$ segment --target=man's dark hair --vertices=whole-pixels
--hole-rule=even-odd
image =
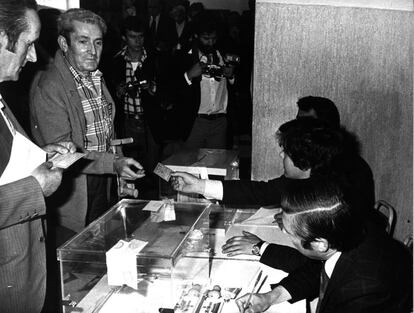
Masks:
[[[205,34],[210,34],[216,32],[218,35],[218,23],[219,25],[217,18],[211,13],[207,11],[203,11],[198,15],[197,20],[195,23],[195,33],[200,36],[200,35]]]
[[[29,25],[26,16],[26,11],[31,9],[37,11],[37,4],[35,0],[0,0],[0,31],[2,31],[7,35],[8,39],[7,51],[8,50],[14,53],[16,44],[21,34],[29,29]]]
[[[340,127],[340,117],[339,112],[334,102],[327,98],[321,97],[308,96],[301,98],[297,101],[298,108],[303,111],[308,112],[313,109],[316,114],[318,119],[322,120],[329,124],[333,127]]]
[[[326,123],[318,119],[310,118],[302,118],[289,121],[281,125],[277,133],[277,138],[280,146],[283,150],[291,159],[295,166],[302,170],[306,170],[311,169],[311,175],[327,173],[331,170],[331,163],[333,159],[343,151],[343,138],[340,132]]]
[[[353,201],[349,198],[345,190],[334,176],[318,176],[302,180],[292,180],[288,185],[282,197],[281,205],[284,213],[292,216],[290,225],[294,235],[300,238],[302,245],[305,249],[309,249],[312,242],[319,238],[325,238],[329,243],[330,247],[342,251],[347,251],[358,245],[361,241],[364,234],[363,219],[360,217],[359,210],[353,206]]]
[[[58,34],[62,36],[66,39],[67,43],[70,44],[70,35],[74,30],[73,21],[78,21],[84,23],[95,25],[98,25],[102,33],[102,35],[106,35],[107,27],[105,21],[98,15],[91,11],[84,9],[78,8],[70,9],[60,15],[57,22],[58,24]]]
[[[139,33],[144,33],[146,29],[146,26],[144,22],[140,19],[134,16],[129,16],[124,19],[122,27],[122,35],[126,35],[127,31],[133,31]]]

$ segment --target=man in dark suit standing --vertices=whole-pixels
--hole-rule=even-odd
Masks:
[[[5,313],[40,312],[45,298],[46,266],[45,257],[45,240],[40,216],[46,213],[44,197],[52,194],[60,184],[62,176],[61,170],[52,168],[51,162],[45,162],[47,153],[61,153],[74,152],[74,143],[53,144],[40,148],[33,144],[27,136],[0,95],[0,252],[0,312]],[[36,12],[37,6],[35,1],[11,0],[0,0],[0,82],[17,80],[21,70],[27,62],[35,62],[37,58],[34,43],[39,36],[40,28],[40,21]],[[36,158],[38,163],[34,162]]]
[[[367,223],[361,218],[357,203],[354,198],[355,194],[347,194],[347,190],[338,183],[336,178],[326,176],[294,181],[287,188],[282,200],[284,232],[290,237],[295,248],[310,259],[288,275],[272,291],[262,294],[244,295],[236,301],[240,312],[252,313],[265,311],[272,305],[286,301],[295,302],[304,298],[311,299],[319,297],[316,313],[369,312],[411,312],[412,304],[412,259],[407,251],[382,230]],[[284,267],[290,259],[281,254],[274,261],[275,268]]]

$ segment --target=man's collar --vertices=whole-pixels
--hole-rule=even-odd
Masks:
[[[327,260],[326,261],[324,265],[325,269],[325,271],[330,279],[330,277],[331,277],[336,264],[342,253],[343,252],[337,251]]]
[[[64,63],[66,64],[70,71],[72,75],[75,79],[77,82],[81,82],[86,79],[94,77],[100,77],[102,76],[102,72],[98,71],[100,70],[98,69],[92,72],[89,72],[89,75],[86,76],[81,73],[75,69],[75,67],[71,65],[71,64],[64,54],[61,55],[63,55]]]

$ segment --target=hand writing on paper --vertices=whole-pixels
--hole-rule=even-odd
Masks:
[[[282,286],[278,286],[269,292],[265,293],[257,293],[250,295],[251,294],[246,294],[236,300],[236,303],[239,309],[240,313],[254,313],[263,312],[267,310],[271,305],[281,303],[289,300],[292,298],[289,292]]]
[[[222,253],[228,256],[234,256],[243,254],[252,255],[252,246],[263,240],[257,236],[247,231],[243,231],[243,236],[236,236],[229,238],[226,242],[222,247]]]
[[[250,294],[246,294],[236,300],[236,303],[239,309],[240,313],[252,313],[263,312],[267,310],[270,306],[271,304],[269,300],[268,298],[267,300],[266,294],[252,294],[250,298]]]

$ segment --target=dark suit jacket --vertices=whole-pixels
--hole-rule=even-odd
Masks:
[[[145,34],[145,41],[147,50],[153,52],[157,51],[162,52],[171,51],[173,43],[173,39],[175,27],[174,21],[166,14],[160,14],[159,20],[156,31],[155,37],[151,34],[149,25],[150,17],[147,18],[146,24],[148,28]]]
[[[307,263],[309,259],[303,255],[297,250],[291,247],[282,245],[274,244],[269,244],[260,258],[260,262],[271,267],[279,269],[284,271],[288,273],[292,272]],[[279,262],[280,258],[282,258],[282,262]]]
[[[180,36],[178,34],[176,30],[176,26],[174,22],[174,24],[173,41],[173,51],[178,52],[178,50],[174,50],[179,43],[181,47],[180,51],[188,51],[191,47],[192,40],[194,33],[194,27],[192,22],[188,21],[186,21],[182,32]]]
[[[359,313],[371,313],[411,312],[412,304],[412,258],[402,245],[395,241],[384,232],[370,226],[367,236],[359,246],[347,252],[343,252],[336,264],[320,306],[320,313]],[[280,282],[289,292],[292,296],[291,303],[306,298],[311,299],[318,296],[319,289],[320,271],[324,263],[320,262],[310,261],[294,271]],[[282,264],[289,262],[289,259],[284,259],[283,255],[279,255],[278,262]]]
[[[373,174],[368,164],[357,153],[351,153],[338,156],[333,162],[329,173],[337,173],[341,178],[341,183],[346,190],[353,202],[352,205],[358,208],[362,216],[375,221],[380,227],[385,228],[385,224],[373,209],[375,198]],[[230,204],[270,205],[280,206],[281,196],[288,183],[293,180],[280,175],[280,178],[272,179],[267,182],[249,181],[242,180],[238,181],[223,181],[223,203]]]
[[[31,176],[11,183],[0,186],[0,304],[0,312],[7,313],[40,312],[44,301],[46,278],[46,267],[44,237],[40,216],[46,214],[46,209],[42,190],[36,179]],[[6,144],[0,148],[1,175],[10,156],[11,144]],[[0,142],[9,142],[9,130],[5,124],[0,123]],[[25,135],[24,131],[14,117],[10,110],[6,107],[5,112],[18,131]]]
[[[228,204],[264,205],[271,205],[280,206],[281,199],[281,195],[288,182],[293,180],[283,176],[268,181],[268,182],[244,180],[229,180],[223,181],[223,203]]]

